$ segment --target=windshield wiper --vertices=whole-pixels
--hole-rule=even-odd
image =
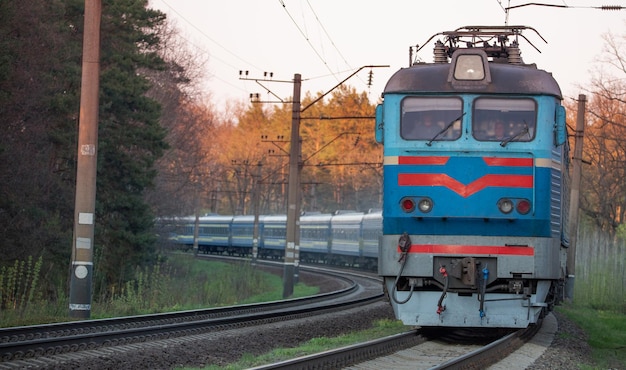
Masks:
[[[433,137],[430,141],[426,143],[427,146],[431,146],[433,141],[448,130],[453,124],[461,119],[465,114],[466,113],[464,113],[460,115],[460,116],[453,120],[449,123]]]
[[[511,137],[508,138],[502,141],[500,144],[501,147],[505,147],[508,143],[515,140],[525,134],[529,134],[529,128],[526,122],[524,120],[524,128],[519,132]]]

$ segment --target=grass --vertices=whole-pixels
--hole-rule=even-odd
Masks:
[[[212,365],[202,369],[213,370],[221,369],[232,370],[245,369],[265,364],[278,362],[294,358],[308,355],[367,341],[407,331],[408,328],[398,321],[384,320],[380,320],[370,329],[352,333],[332,338],[314,338],[295,348],[278,348],[266,354],[260,356],[244,355],[240,360],[235,363],[224,366],[220,366]]]
[[[280,300],[282,299],[283,287],[281,276],[266,273],[252,266],[247,262],[235,264],[196,259],[190,254],[173,254],[168,256],[167,261],[156,265],[151,268],[138,269],[135,274],[136,278],[122,286],[112,287],[102,295],[93,297],[91,316],[93,319],[215,307]],[[15,267],[0,269],[0,327],[7,327],[68,321],[68,299],[62,288],[58,288],[58,300],[54,302],[45,301],[32,292],[37,286],[38,266],[30,260],[23,262],[16,262]],[[313,295],[319,293],[319,288],[302,284],[295,284],[293,298]]]
[[[583,329],[587,336],[587,341],[592,348],[592,354],[594,363],[594,367],[580,367],[583,369],[626,369],[626,315],[617,312],[597,310],[592,308],[578,305],[565,305],[558,308],[559,312],[561,312]]]
[[[197,259],[188,254],[174,254],[169,257],[166,270],[160,277],[151,277],[150,273],[145,273],[145,279],[139,279],[115,296],[104,302],[94,303],[92,316],[99,317],[142,314],[215,307],[271,301],[282,299],[283,285],[280,276],[266,273],[252,266],[247,262],[235,264]],[[302,284],[295,284],[293,298],[318,294],[319,287],[309,287]],[[139,288],[142,283],[148,286]]]
[[[167,261],[149,269],[137,270],[136,279],[120,287],[114,287],[102,297],[94,297],[92,308],[92,318],[121,316],[270,301],[282,299],[283,284],[280,276],[263,273],[246,263],[234,266],[224,263],[194,259],[190,254],[172,254],[167,256]],[[556,308],[582,328],[593,351],[594,367],[585,367],[581,365],[581,369],[626,369],[626,277],[623,265],[626,260],[626,243],[622,241],[606,240],[601,234],[581,232],[577,257],[577,274],[574,303]],[[57,288],[57,300],[54,304],[43,300],[37,290],[42,260],[28,259],[0,269],[0,327],[67,321],[68,309],[67,295],[61,287]],[[290,349],[278,349],[262,357],[245,356],[237,363],[226,368],[233,369],[244,368],[326,350],[389,335],[406,330],[399,322],[382,322],[368,331],[355,333],[335,338],[317,338],[298,348]],[[319,288],[296,284],[293,297],[300,297],[316,294]]]
[[[587,340],[592,348],[593,366],[580,365],[580,370],[621,369],[626,369],[626,315],[617,312],[601,311],[578,305],[569,304],[557,307],[557,310],[565,315],[583,329],[587,336]],[[368,330],[348,334],[333,338],[315,338],[297,347],[291,348],[278,348],[262,356],[245,355],[237,362],[222,367],[213,365],[203,368],[205,370],[215,370],[219,369],[234,370],[245,369],[265,364],[278,362],[290,359],[379,338],[403,332],[409,329],[399,321],[382,320],[375,323],[374,327]]]

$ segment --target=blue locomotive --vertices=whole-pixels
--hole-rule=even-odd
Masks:
[[[565,276],[568,207],[567,132],[560,88],[550,73],[522,61],[518,41],[525,38],[521,33],[532,28],[521,26],[492,27],[476,26],[436,34],[433,63],[417,62],[396,72],[385,85],[382,102],[376,109],[376,138],[384,147],[384,170],[383,235],[378,264],[385,288],[397,317],[406,324],[427,327],[522,328],[534,323],[561,300]]]
[[[333,214],[325,213],[305,213],[299,217],[299,261],[315,263],[325,263],[346,266],[354,266],[366,269],[375,269],[377,265],[379,242],[382,235],[382,213],[379,209],[366,212],[339,211]],[[198,218],[197,244],[199,253],[224,254],[243,256],[252,256],[255,224],[254,216],[248,215],[238,216],[206,215]],[[261,215],[258,219],[258,257],[266,259],[283,259],[286,243],[287,215],[280,215]],[[189,248],[194,245],[195,217],[186,217],[178,219],[162,219],[158,222],[163,229],[165,224],[170,225],[173,231],[168,238],[175,243]]]

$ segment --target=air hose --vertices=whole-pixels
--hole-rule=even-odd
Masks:
[[[482,270],[482,274],[483,274],[479,292],[480,307],[479,310],[480,317],[483,318],[485,315],[484,311],[484,307],[486,288],[487,283],[489,274],[489,269],[488,271],[487,266],[485,266]]]
[[[414,286],[410,284],[410,290],[409,295],[404,301],[399,301],[396,297],[397,285],[399,280],[401,276],[407,261],[408,261],[407,254],[411,245],[411,241],[409,236],[406,232],[401,235],[399,239],[398,246],[401,252],[401,255],[398,261],[401,265],[400,269],[394,283],[392,291],[391,298],[396,304],[404,304],[408,302],[412,296]]]
[[[446,266],[440,266],[439,272],[443,275],[444,283],[444,288],[440,297],[438,301],[437,307],[437,314],[440,315],[446,308],[443,304],[443,300],[446,296],[449,283],[447,271],[445,267]]]

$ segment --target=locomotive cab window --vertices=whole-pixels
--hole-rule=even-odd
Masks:
[[[462,105],[462,100],[459,98],[435,98],[407,97],[402,102],[400,134],[403,139],[408,140],[441,141],[449,141],[458,139],[461,135],[461,122],[463,114]]]
[[[503,147],[510,142],[526,142],[534,140],[536,125],[536,105],[534,100],[530,99],[502,99],[480,98],[475,101],[473,110],[472,131],[474,138],[480,141],[494,141],[499,142]]]

